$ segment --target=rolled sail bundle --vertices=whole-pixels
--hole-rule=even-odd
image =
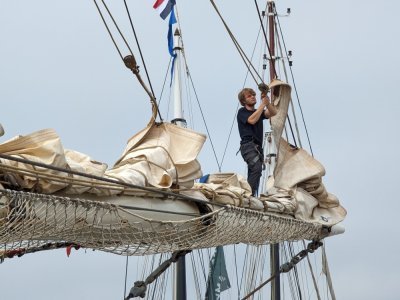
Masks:
[[[173,185],[178,185],[190,188],[194,184],[194,180],[202,176],[200,165],[196,158],[204,143],[205,135],[167,123],[157,125],[154,123],[149,126],[131,138],[123,154],[114,167],[108,170],[106,164],[94,160],[82,153],[70,150],[64,150],[59,137],[53,129],[45,129],[26,136],[18,136],[0,145],[0,153],[21,159],[27,160],[61,169],[69,170],[111,179],[141,187],[148,186],[158,188],[169,188]],[[89,179],[82,176],[66,173],[61,171],[30,164],[29,162],[16,161],[0,158],[0,166],[5,182],[9,182],[9,187],[14,188],[49,194],[62,191],[63,194],[77,194],[90,193],[101,195],[129,194],[129,190],[117,186],[113,187],[95,179]]]

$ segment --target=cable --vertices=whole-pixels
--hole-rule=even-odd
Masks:
[[[104,1],[105,0],[101,0],[109,15],[114,24],[115,27],[119,33],[124,42],[128,49],[131,55],[133,55],[133,53],[129,45],[120,29],[113,16],[108,8],[108,7]]]
[[[108,26],[106,21],[105,20],[103,15],[96,1],[97,0],[93,0],[100,15],[107,30],[116,48],[116,49],[120,56],[122,61],[123,61],[123,57],[120,50],[119,49],[111,32]]]
[[[126,0],[124,0],[124,2],[128,16],[130,23],[135,39],[143,65],[148,81],[151,90],[154,98],[155,98],[155,95],[151,82],[144,58],[137,36],[132,20],[130,13],[130,12],[127,5]],[[161,123],[162,121],[161,115],[160,114]]]
[[[128,258],[130,257],[126,256],[126,260],[125,273],[124,291],[123,298],[124,300],[126,293],[127,281],[128,265]]]
[[[221,20],[227,31],[240,55],[248,70],[256,84],[257,84],[257,80],[255,76],[256,75],[263,83],[263,78],[259,75],[257,71],[248,58],[238,42],[229,28],[227,24],[224,20],[217,7],[213,0],[210,0],[211,3]],[[254,72],[256,74],[254,74],[250,71],[250,67]]]
[[[261,16],[259,12],[259,7],[257,3],[257,0],[254,0],[254,1],[259,19],[261,25],[265,40],[267,47],[271,60],[273,59],[272,52],[268,42],[268,40],[265,29],[263,26],[262,20]],[[275,67],[275,66],[272,62],[271,65],[273,67],[273,71],[276,78],[277,77],[277,73]],[[273,1],[272,4],[273,5],[274,5]]]
[[[236,280],[237,288],[238,300],[240,299],[240,289],[239,282],[238,271],[238,267],[236,257],[237,257],[236,250],[236,244],[233,245],[234,249],[234,256],[235,268]]]
[[[203,121],[204,124],[207,132],[207,134],[210,140],[210,142],[215,159],[218,167],[219,172],[221,172],[221,166],[218,160],[213,142],[212,141],[211,135],[206,122],[202,108],[200,104],[197,92],[193,82],[192,77],[188,69],[187,68],[187,73],[188,75],[194,91],[196,100],[198,104]],[[187,64],[186,65],[187,67]]]
[[[226,144],[225,145],[224,151],[223,154],[221,161],[221,169],[222,167],[226,153],[229,143],[233,128],[233,127],[235,123],[238,109],[240,105],[238,101],[235,112],[230,129]],[[250,59],[252,60],[254,56],[256,48],[261,30],[261,26],[258,32],[255,44],[253,49],[252,54]],[[249,70],[247,70],[243,86],[244,87],[247,80],[248,74],[249,74]]]
[[[161,91],[160,96],[158,102],[158,106],[160,105],[163,93],[165,86],[166,81],[169,73],[169,69],[172,61],[172,57],[171,56],[167,67],[167,69],[166,74],[164,78],[164,80]]]
[[[297,99],[299,107],[301,113],[302,119],[304,125],[307,138],[310,149],[311,155],[314,156],[313,152],[309,135],[303,112],[298,93],[296,85],[294,78],[293,69],[292,71],[292,66],[289,65],[289,69],[292,77],[293,85]],[[286,55],[288,54],[285,41],[283,35],[282,29],[279,21],[279,17],[276,18],[280,32]]]

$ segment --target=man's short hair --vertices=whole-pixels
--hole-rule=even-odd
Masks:
[[[243,88],[239,93],[238,95],[238,99],[242,106],[245,106],[245,102],[246,96],[247,93],[251,93],[255,95],[255,91],[251,88]]]

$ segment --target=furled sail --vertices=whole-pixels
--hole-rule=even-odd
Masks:
[[[107,171],[107,165],[93,160],[87,155],[76,151],[64,150],[59,137],[53,129],[46,129],[24,136],[18,136],[11,140],[0,145],[0,153],[41,163],[64,169],[81,172],[101,177],[115,179],[119,181],[139,186],[150,186],[158,188],[170,188],[172,184],[190,187],[194,185],[194,180],[202,176],[200,165],[196,158],[204,143],[205,135],[167,123],[158,124],[153,123],[131,138],[122,156],[112,168]],[[4,159],[0,160],[3,169],[3,173],[8,178],[12,178],[18,188],[45,193],[54,193],[61,190],[65,194],[81,194],[87,192],[99,195],[117,194],[122,191],[111,191],[94,185],[82,186],[72,183],[83,177],[76,175],[71,175],[62,182],[54,178],[66,176],[64,172],[32,166],[29,162],[20,162]],[[18,170],[18,173],[10,172]]]
[[[203,174],[196,158],[205,140],[205,135],[167,123],[156,124],[153,118],[148,126],[130,139],[121,157],[112,168],[107,170],[107,165],[93,160],[88,156],[79,152],[64,149],[60,140],[54,130],[46,129],[24,136],[19,136],[0,145],[0,175],[6,189],[0,190],[0,244],[4,250],[0,255],[6,256],[16,252],[46,247],[51,243],[69,242],[82,246],[120,254],[137,255],[217,246],[242,242],[255,244],[304,239],[320,239],[327,235],[327,228],[343,220],[346,214],[336,197],[327,192],[322,182],[322,177],[325,173],[323,166],[303,150],[290,146],[281,136],[290,99],[290,86],[280,81],[273,81],[271,87],[279,88],[279,96],[274,100],[279,113],[271,119],[278,146],[278,158],[274,176],[270,178],[268,193],[257,198],[252,196],[250,187],[244,178],[235,173],[223,173],[211,174],[206,183],[194,183]],[[118,183],[125,183],[131,186],[122,186]],[[144,190],[139,187],[152,187]]]
[[[273,176],[268,179],[268,193],[256,198],[251,196],[251,188],[244,179],[236,174],[215,174],[209,178],[206,184],[196,184],[195,188],[202,190],[207,197],[220,203],[229,204],[264,211],[277,212],[287,214],[301,220],[315,222],[329,226],[339,223],[346,217],[346,211],[340,204],[336,196],[327,192],[322,182],[322,177],[326,174],[323,166],[303,149],[294,147],[281,137],[286,122],[289,104],[291,100],[291,86],[279,80],[275,80],[269,85],[270,89],[275,89],[275,95],[274,104],[277,109],[277,114],[271,118],[272,128],[278,151],[277,161]]]

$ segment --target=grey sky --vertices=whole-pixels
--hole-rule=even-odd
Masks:
[[[399,47],[400,25],[398,20],[399,2],[394,0],[374,1],[278,1],[276,5],[283,14],[291,6],[292,16],[280,19],[287,45],[293,52],[293,69],[315,156],[326,168],[325,184],[328,190],[337,195],[348,212],[345,234],[327,240],[327,251],[337,299],[398,299],[397,254],[399,227],[396,221],[400,205],[396,195],[399,162],[398,153],[399,106],[398,85]],[[108,36],[92,1],[39,1],[0,0],[0,96],[2,107],[0,120],[7,133],[0,141],[51,126],[57,131],[65,147],[89,154],[95,159],[112,165],[119,157],[128,138],[146,125],[150,115],[150,105],[148,99],[133,76],[123,65]],[[222,155],[237,103],[236,95],[243,85],[246,70],[209,1],[177,1],[189,67],[215,144],[218,157]],[[5,261],[0,267],[0,290],[2,299],[115,299],[122,297],[125,258],[110,254],[80,250],[67,259],[64,250],[29,255]],[[153,1],[128,1],[156,95],[160,94],[169,58],[166,46],[167,22],[161,20],[151,6]],[[259,24],[252,1],[217,1],[223,15],[245,51],[250,54],[256,38]],[[222,169],[245,174],[245,167],[240,156],[236,156],[239,140],[235,127]],[[200,158],[205,173],[218,171],[208,141]],[[112,1],[117,20],[122,21],[138,59],[138,54],[128,27],[122,1]],[[192,94],[196,130],[206,132]],[[132,266],[128,284],[137,279]],[[167,88],[162,101],[168,101]],[[249,80],[246,85],[255,86]]]

